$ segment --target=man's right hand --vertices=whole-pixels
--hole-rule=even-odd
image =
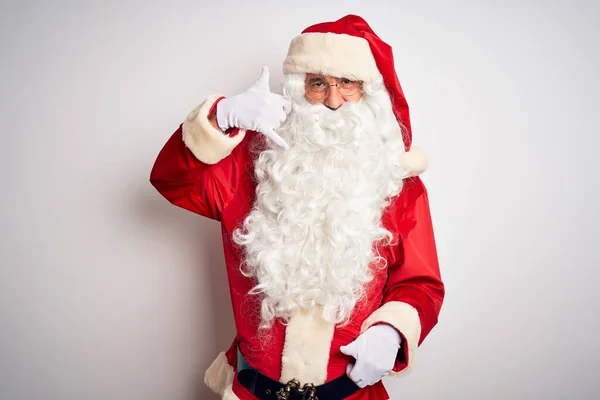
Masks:
[[[277,129],[286,118],[291,109],[291,102],[282,96],[272,93],[269,86],[269,72],[268,67],[263,67],[261,75],[251,88],[245,92],[235,96],[223,99],[218,102],[216,109],[216,118],[218,126],[224,131],[234,127],[247,130],[252,130],[263,134],[269,138],[275,143],[287,150],[290,146],[273,130]]]

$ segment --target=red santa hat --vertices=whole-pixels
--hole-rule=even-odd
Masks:
[[[427,157],[423,151],[415,147],[411,148],[412,140],[412,133],[408,105],[395,70],[393,52],[391,47],[377,36],[364,19],[355,15],[347,15],[336,21],[319,23],[306,28],[301,34],[293,39],[290,45],[283,69],[285,74],[298,73],[319,73],[339,77],[354,77],[365,82],[371,82],[382,77],[386,88],[390,95],[396,117],[405,128],[403,138],[406,150],[405,165],[410,175],[417,175],[426,170],[428,162]]]

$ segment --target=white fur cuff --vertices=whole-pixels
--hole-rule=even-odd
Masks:
[[[413,146],[410,150],[404,153],[403,160],[403,164],[405,171],[404,178],[417,176],[426,171],[428,166],[428,158],[424,151],[417,147]]]
[[[234,368],[229,364],[224,352],[221,352],[206,371],[204,378],[205,384],[215,393],[221,396],[223,396],[227,387],[232,384],[234,375]]]
[[[187,148],[189,148],[197,159],[207,164],[215,164],[229,155],[232,151],[243,139],[246,131],[242,130],[233,138],[216,128],[209,122],[208,115],[216,100],[222,96],[211,96],[189,113],[183,124],[182,131],[183,140]]]
[[[222,396],[222,400],[240,400],[238,396],[233,392],[232,385],[229,385],[225,390]]]
[[[412,306],[406,303],[392,301],[385,304],[369,316],[364,322],[361,328],[361,332],[363,332],[373,325],[379,323],[387,323],[395,327],[405,337],[406,341],[402,346],[408,346],[408,355],[407,366],[404,370],[397,372],[391,371],[389,375],[396,376],[403,376],[409,373],[412,369],[421,333],[421,327],[420,318],[417,310]]]

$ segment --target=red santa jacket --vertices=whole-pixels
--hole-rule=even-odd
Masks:
[[[238,346],[250,365],[264,374],[285,383],[294,377],[303,383],[321,384],[345,374],[347,364],[353,360],[340,352],[339,347],[353,341],[361,333],[374,324],[387,323],[397,328],[403,338],[402,350],[399,354],[391,375],[402,376],[411,370],[417,349],[436,324],[444,296],[444,287],[440,274],[427,192],[420,178],[416,176],[406,178],[401,192],[383,214],[383,225],[396,235],[399,245],[380,249],[381,254],[387,261],[388,267],[379,271],[369,285],[367,299],[357,306],[348,325],[340,327],[323,320],[318,309],[301,313],[293,317],[287,326],[277,323],[269,330],[258,335],[259,299],[246,294],[256,283],[240,273],[241,251],[232,243],[232,233],[250,211],[255,199],[255,182],[253,178],[253,160],[248,146],[255,132],[238,130],[235,135],[225,135],[211,125],[208,118],[220,96],[209,98],[191,112],[162,148],[154,164],[150,178],[151,184],[172,204],[220,222],[234,318],[237,333],[229,349],[221,352],[207,371],[205,377],[206,384],[224,399],[255,399],[235,378]],[[389,398],[383,384],[379,382],[356,393],[349,399],[364,400]]]

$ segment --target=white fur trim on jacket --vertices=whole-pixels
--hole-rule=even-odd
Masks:
[[[285,74],[296,73],[320,73],[337,77],[344,77],[370,82],[381,76],[368,43],[365,39],[344,34],[326,33],[305,33],[294,38],[290,44],[283,68]]]
[[[390,376],[403,376],[408,374],[412,369],[414,364],[416,352],[420,338],[421,332],[421,325],[418,312],[412,305],[402,302],[397,302],[393,301],[386,303],[368,317],[364,322],[361,328],[361,332],[363,332],[373,325],[379,323],[387,323],[393,326],[404,336],[405,342],[401,346],[408,346],[408,354],[407,367],[399,372],[390,371]]]
[[[225,390],[222,396],[222,400],[240,400],[238,396],[234,393],[232,389],[232,385],[228,385]]]
[[[325,382],[327,375],[327,368],[329,360],[330,349],[334,334],[334,324],[323,319],[321,307],[315,307],[311,310],[301,311],[290,319],[285,332],[285,339],[282,356],[282,369],[280,381],[284,383],[294,378],[299,380],[302,384],[307,383],[312,383],[319,385]]]
[[[204,381],[207,386],[215,393],[222,397],[227,386],[232,384],[234,375],[234,369],[229,363],[226,357],[225,352],[221,352],[205,372]]]
[[[417,176],[426,171],[428,166],[428,158],[424,151],[417,147],[413,146],[410,150],[404,153],[403,158],[403,164],[405,171],[404,178]]]
[[[215,102],[220,96],[211,96],[189,113],[183,124],[182,131],[183,140],[187,148],[188,147],[197,159],[207,164],[215,164],[229,155],[232,151],[243,139],[246,132],[242,129],[236,136],[231,137],[222,131],[215,128],[210,122],[208,118],[208,114]]]

